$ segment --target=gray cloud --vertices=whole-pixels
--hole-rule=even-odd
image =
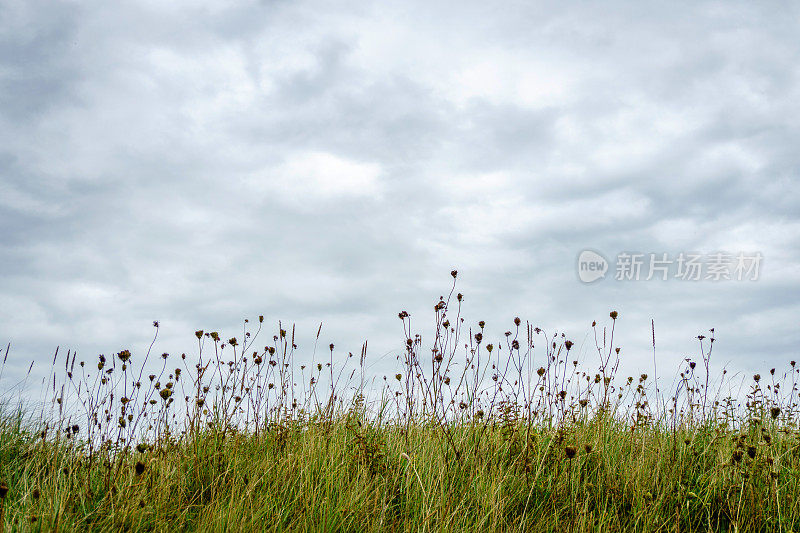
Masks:
[[[797,203],[798,71],[797,17],[786,6],[739,3],[640,4],[615,8],[516,4],[497,9],[478,4],[382,4],[371,9],[304,3],[169,4],[141,2],[116,5],[4,2],[0,24],[0,273],[0,338],[14,342],[8,376],[20,377],[34,358],[45,371],[55,345],[76,348],[86,357],[126,348],[147,349],[152,319],[161,319],[164,351],[190,351],[195,328],[238,331],[245,316],[298,322],[302,349],[309,349],[321,320],[325,339],[354,352],[367,337],[377,356],[400,347],[399,309],[408,309],[422,328],[436,297],[449,291],[449,270],[457,266],[469,319],[485,319],[498,338],[517,314],[581,340],[614,307],[623,314],[619,326],[631,370],[651,364],[650,318],[657,320],[660,357],[672,368],[695,349],[694,336],[716,326],[719,359],[745,371],[781,364],[796,354],[799,280]],[[613,257],[619,252],[762,251],[766,260],[758,282],[614,282],[580,285],[575,274],[575,257],[587,246]]]

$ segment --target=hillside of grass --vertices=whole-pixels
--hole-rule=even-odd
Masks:
[[[70,352],[55,356],[44,409],[6,401],[0,405],[0,522],[6,531],[627,531],[800,531],[800,440],[796,362],[753,376],[742,399],[726,393],[725,374],[709,375],[714,338],[700,335],[698,359],[688,359],[669,393],[656,388],[654,375],[618,376],[620,350],[613,342],[618,313],[612,311],[605,326],[594,325],[597,355],[586,369],[570,354],[574,344],[562,334],[548,333],[520,319],[493,344],[485,340],[485,323],[467,324],[454,285],[449,295],[434,304],[435,334],[427,343],[414,331],[409,313],[398,313],[406,336],[399,343],[396,372],[371,381],[365,377],[366,343],[359,354],[340,354],[332,344],[301,365],[292,329],[277,328],[271,337],[262,331],[264,319],[246,323],[243,337],[224,340],[217,332],[197,331],[193,353],[176,355],[154,353],[158,326],[149,352],[136,355],[127,350],[82,361]]]

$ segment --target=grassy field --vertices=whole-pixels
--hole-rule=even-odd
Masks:
[[[572,357],[573,344],[561,334],[544,332],[518,319],[495,345],[484,340],[484,323],[470,325],[461,318],[462,296],[452,293],[434,304],[435,333],[427,344],[415,333],[408,313],[399,314],[406,335],[397,359],[397,372],[370,382],[365,376],[366,344],[360,354],[339,354],[331,344],[309,364],[295,363],[294,331],[278,328],[264,347],[263,318],[246,323],[242,338],[223,341],[217,332],[197,331],[194,353],[156,356],[151,351],[138,356],[127,351],[82,362],[70,353],[54,356],[47,405],[37,411],[6,402],[0,412],[0,521],[7,531],[97,530],[178,531],[320,530],[330,531],[800,531],[800,432],[797,425],[798,371],[795,364],[753,376],[742,399],[725,393],[725,373],[709,376],[714,337],[699,336],[698,360],[688,360],[669,391],[655,391],[654,376],[617,376],[621,354],[612,337],[618,314],[612,311],[605,326],[594,325],[597,353],[588,369]]]

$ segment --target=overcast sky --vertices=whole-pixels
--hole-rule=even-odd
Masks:
[[[617,336],[630,372],[652,367],[650,319],[655,319],[660,365],[674,373],[684,356],[698,357],[696,336],[716,328],[713,365],[747,373],[779,367],[800,356],[800,122],[800,12],[796,4],[764,2],[562,3],[410,2],[376,3],[188,1],[72,2],[0,0],[0,341],[13,343],[0,388],[9,392],[35,360],[34,376],[47,372],[56,345],[90,358],[130,348],[138,358],[151,342],[153,319],[162,323],[157,351],[195,353],[195,329],[240,335],[242,320],[264,314],[269,325],[297,322],[301,357],[310,357],[318,324],[324,323],[320,341],[355,353],[368,338],[373,372],[388,372],[403,341],[399,310],[408,310],[421,329],[432,322],[434,302],[451,287],[450,269],[457,268],[468,323],[486,320],[488,340],[499,339],[517,316],[574,340],[585,363],[592,367],[591,321],[607,324],[610,309],[620,311]],[[758,280],[685,280],[615,281],[616,255],[624,253],[762,253]],[[588,285],[577,277],[577,256],[585,248],[601,253],[611,263],[606,277]]]

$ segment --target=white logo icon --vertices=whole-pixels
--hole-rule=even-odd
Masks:
[[[578,275],[580,280],[585,283],[590,283],[605,277],[605,275],[609,268],[608,261],[600,254],[591,250],[584,250],[579,254],[577,263]]]

